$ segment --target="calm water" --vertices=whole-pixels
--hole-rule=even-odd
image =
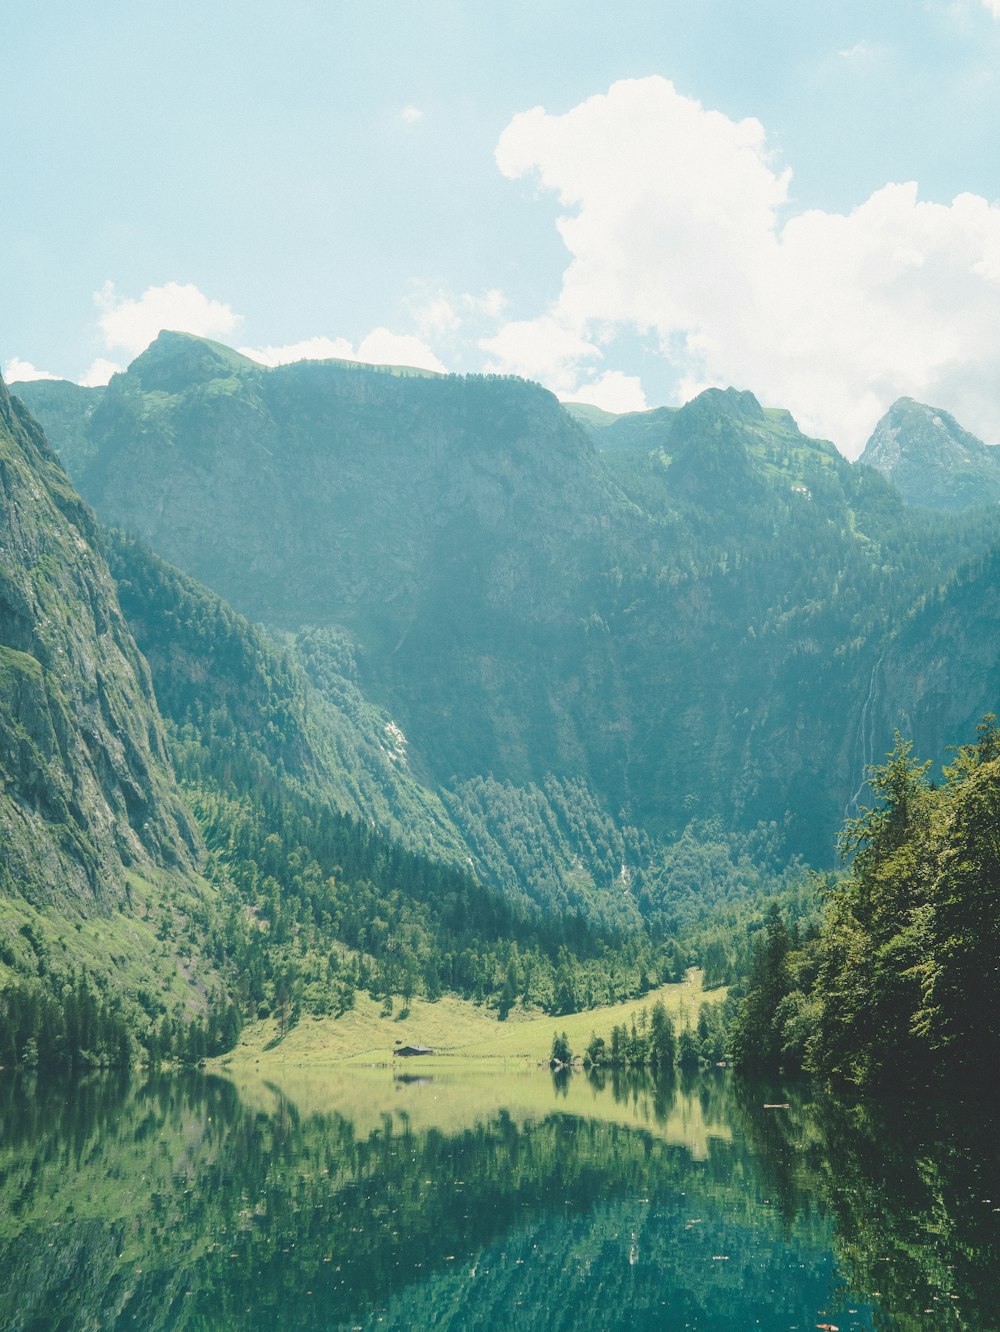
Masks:
[[[638,1078],[556,1080],[538,1069],[395,1078],[389,1069],[245,1083],[198,1075],[53,1081],[0,1074],[0,1329],[227,1328],[679,1329],[960,1328],[983,1332],[1000,1327],[1000,1200],[995,1127],[982,1112],[888,1113],[808,1098],[803,1091],[742,1086],[722,1073],[657,1085]]]

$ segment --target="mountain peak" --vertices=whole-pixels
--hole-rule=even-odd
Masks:
[[[256,363],[236,351],[210,339],[183,332],[162,330],[146,350],[129,365],[127,374],[138,380],[144,391],[178,392],[196,382],[206,382],[231,376],[240,370],[259,369]]]
[[[859,460],[881,473],[897,487],[907,502],[925,507],[956,511],[1000,499],[1000,457],[995,450],[966,430],[947,411],[921,403],[909,397],[902,397],[893,404],[878,423]]]
[[[678,419],[694,418],[703,426],[709,419],[759,423],[765,420],[765,413],[755,395],[748,390],[739,390],[733,387],[721,388],[713,387],[703,391],[683,406],[678,413]]]

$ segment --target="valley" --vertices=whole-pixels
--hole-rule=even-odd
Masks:
[[[246,1050],[299,1050],[303,1032],[329,1023],[334,1049],[351,1052],[363,1012],[441,1003],[503,1019],[512,1011],[560,1016],[643,1002],[699,966],[708,986],[744,985],[770,902],[794,930],[816,933],[841,823],[866,803],[865,777],[901,729],[932,755],[968,738],[998,692],[994,599],[983,593],[1000,540],[1000,514],[985,504],[960,513],[908,504],[882,475],[801,434],[790,416],[744,392],[709,390],[681,409],[618,417],[565,408],[541,388],[512,378],[409,375],[335,361],[266,368],[208,339],[166,332],[104,389],[40,381],[18,387],[59,449],[69,480],[25,408],[6,398],[7,437],[23,490],[7,489],[9,588],[2,636],[11,661],[5,707],[12,738],[38,732],[23,684],[38,669],[47,698],[77,696],[76,674],[42,625],[72,624],[97,697],[129,709],[105,737],[75,706],[80,739],[63,729],[35,770],[14,770],[5,788],[10,829],[33,817],[49,839],[80,839],[69,880],[37,853],[6,886],[4,966],[16,987],[14,1058],[43,993],[57,995],[83,962],[101,994],[120,993],[136,1049],[181,1059],[223,1054],[238,1012]],[[121,736],[149,737],[124,749],[144,766],[120,795],[100,796],[86,765],[122,773]],[[44,542],[61,569],[72,546],[90,560],[73,586],[53,582],[38,554]],[[103,919],[128,945],[84,954],[72,941]],[[67,1017],[48,1001],[46,1052],[65,1048]],[[56,790],[79,791],[67,824],[52,803]],[[112,625],[130,671],[105,655]],[[908,409],[892,437],[905,453]],[[33,468],[55,498],[44,508]]]

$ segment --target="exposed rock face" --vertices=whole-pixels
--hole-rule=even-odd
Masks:
[[[114,585],[100,552],[96,521],[71,486],[37,424],[0,381],[0,837],[0,892],[21,894],[36,905],[111,906],[125,894],[125,868],[132,864],[190,864],[195,835],[175,793],[147,669],[120,614]]]
[[[1000,500],[1000,450],[987,445],[960,426],[949,413],[904,397],[896,402],[879,422],[859,461],[879,471],[896,486],[907,502],[924,507],[955,511]]]

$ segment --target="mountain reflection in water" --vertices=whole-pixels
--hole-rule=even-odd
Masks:
[[[540,1070],[441,1072],[403,1080],[386,1070],[292,1071],[279,1083],[194,1075],[56,1080],[0,1074],[0,1327],[5,1329],[208,1328],[678,1328],[961,1328],[979,1331],[1000,1325],[999,1187],[994,1128],[981,1110],[896,1113],[819,1097],[805,1088],[751,1086],[720,1072],[657,1082],[640,1076],[571,1074],[557,1079]]]

